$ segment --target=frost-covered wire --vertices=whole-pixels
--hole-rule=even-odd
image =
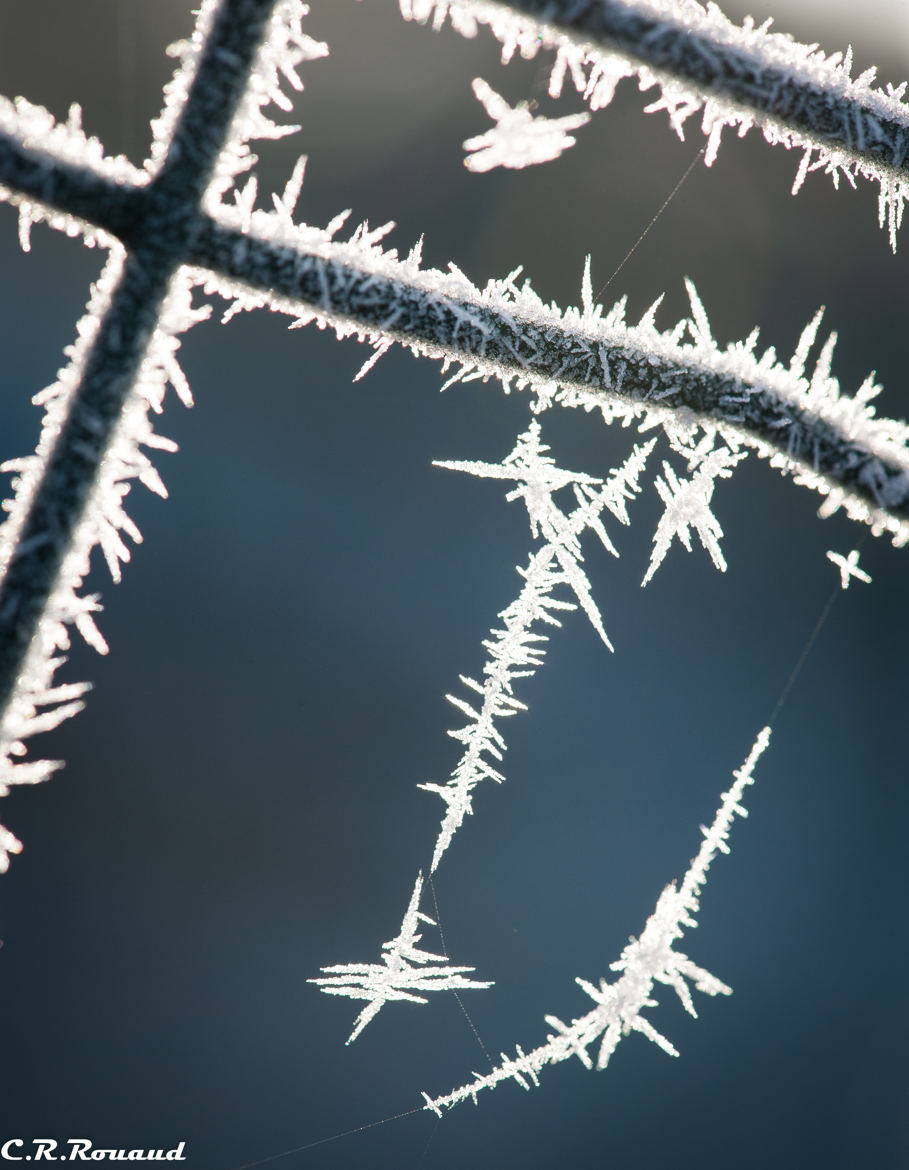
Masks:
[[[184,259],[196,212],[229,133],[276,0],[206,0],[167,96],[149,165],[143,176],[123,160],[104,162],[99,146],[84,136],[75,110],[64,127],[41,127],[46,113],[25,103],[4,103],[0,115],[5,144],[18,128],[31,151],[19,157],[39,195],[57,181],[46,150],[68,159],[73,188],[107,187],[106,209],[119,208],[119,240],[102,240],[113,248],[57,382],[38,398],[47,406],[36,454],[6,466],[17,474],[0,541],[0,796],[13,784],[39,782],[57,766],[53,761],[23,762],[24,737],[55,726],[79,709],[85,684],[53,685],[53,675],[69,645],[68,625],[73,623],[97,650],[107,648],[90,615],[99,608],[97,598],[78,595],[93,547],[101,546],[115,580],[129,553],[120,532],[140,537],[121,505],[134,476],[163,494],[163,486],[141,447],[174,447],[155,435],[148,421],[148,409],[158,410],[168,380],[187,401],[190,394],[176,362],[177,334],[208,312],[192,309],[186,275],[175,275]],[[51,223],[73,233],[85,225],[82,204],[56,208],[64,218]],[[43,217],[44,206],[31,206],[16,193],[25,244],[29,221]],[[5,829],[0,836],[0,871],[21,844]],[[11,175],[6,169],[0,180],[9,195]]]
[[[334,239],[347,217],[339,216],[325,230],[294,223],[284,202],[276,213],[253,210],[245,187],[233,206],[219,206],[216,217],[199,211],[187,239],[184,259],[199,269],[195,279],[206,291],[219,293],[234,302],[231,312],[267,306],[293,317],[296,325],[312,321],[385,348],[394,341],[456,368],[455,380],[472,377],[497,378],[508,388],[530,386],[564,405],[601,410],[608,419],[643,415],[708,420],[733,429],[779,468],[826,495],[826,513],[838,507],[902,544],[909,540],[909,429],[903,423],[877,418],[870,402],[880,390],[869,377],[852,399],[842,395],[831,370],[832,336],[822,348],[813,372],[807,372],[807,358],[820,324],[820,316],[809,323],[789,364],[779,361],[772,349],[757,352],[758,331],[721,351],[713,340],[706,312],[690,285],[691,317],[664,331],[655,326],[656,303],[635,326],[626,322],[623,300],[606,313],[592,302],[589,275],[585,277],[581,308],[562,310],[539,299],[527,282],[518,286],[515,274],[479,289],[452,265],[447,272],[421,268],[417,249],[404,260],[378,246],[388,229],[359,228],[346,243]],[[26,195],[37,201],[44,192],[61,212],[80,177],[67,163],[50,158],[29,167],[36,154],[13,141],[0,139],[0,182],[27,181]],[[100,203],[93,226],[115,234],[122,219],[131,220],[122,188]],[[136,188],[137,216],[147,194]]]
[[[721,351],[712,338],[707,314],[690,285],[691,317],[664,331],[654,324],[658,301],[635,326],[626,322],[623,300],[606,313],[593,304],[589,274],[584,277],[581,308],[562,310],[539,299],[527,282],[519,286],[515,274],[478,289],[452,264],[447,272],[421,268],[418,248],[403,260],[379,245],[388,229],[359,228],[346,243],[334,239],[347,217],[339,215],[326,230],[292,222],[290,197],[274,213],[251,209],[255,191],[250,186],[212,215],[197,211],[183,258],[198,268],[196,282],[234,302],[231,312],[267,306],[291,316],[298,325],[310,321],[334,327],[340,336],[356,335],[384,349],[394,341],[457,368],[454,378],[497,378],[507,387],[551,388],[551,400],[625,419],[642,415],[709,420],[734,430],[779,468],[826,495],[825,512],[839,507],[903,545],[909,538],[909,430],[904,423],[876,418],[871,401],[880,390],[869,377],[852,399],[844,396],[831,372],[833,335],[824,345],[810,374],[806,362],[820,325],[819,315],[807,326],[790,363],[780,362],[771,348],[759,354],[757,332]],[[66,163],[0,137],[0,183],[22,182],[31,201],[45,195],[57,211],[66,211],[70,191],[80,188],[80,173]],[[114,234],[141,214],[146,191],[135,187],[136,209],[132,217],[122,186],[100,201],[91,226]],[[303,170],[298,168],[289,186],[298,192]],[[91,175],[92,187],[105,186],[100,174]],[[91,212],[88,200],[78,200],[81,213]]]
[[[403,17],[440,27],[448,20],[459,33],[472,38],[480,26],[487,26],[501,42],[503,61],[516,54],[529,59],[541,49],[555,52],[548,91],[558,97],[567,75],[593,110],[608,106],[621,79],[636,76],[642,90],[658,87],[661,92],[646,111],[665,110],[680,138],[687,119],[700,112],[703,132],[708,136],[707,165],[715,158],[724,126],[734,127],[740,136],[757,125],[768,141],[804,151],[792,191],[798,190],[808,172],[819,169],[853,184],[857,174],[879,183],[879,222],[887,225],[893,250],[905,202],[909,195],[909,106],[902,100],[907,86],[875,88],[875,68],[853,79],[851,50],[826,57],[815,45],[801,45],[788,36],[770,31],[770,20],[757,27],[750,16],[738,27],[713,4],[702,5],[698,0],[440,0],[398,0]]]
[[[780,362],[772,348],[759,353],[757,329],[745,340],[720,349],[711,335],[707,314],[690,282],[691,316],[662,331],[654,323],[660,297],[636,325],[626,322],[624,298],[606,313],[592,299],[589,271],[584,276],[581,307],[563,310],[543,302],[526,282],[518,287],[516,273],[478,289],[453,265],[448,272],[420,269],[416,252],[403,261],[375,246],[383,233],[359,230],[348,245],[302,228],[295,247],[270,216],[253,214],[246,235],[213,223],[196,240],[194,260],[211,274],[227,273],[229,281],[199,276],[206,291],[218,292],[245,309],[268,305],[303,324],[312,321],[383,347],[394,341],[456,369],[448,384],[469,378],[497,379],[507,389],[529,388],[548,402],[602,412],[608,422],[648,415],[673,427],[712,422],[824,496],[824,515],[842,506],[852,518],[868,523],[876,533],[888,531],[898,545],[909,540],[909,428],[905,423],[877,418],[871,402],[880,389],[869,376],[852,399],[842,395],[830,368],[835,334],[822,346],[813,371],[806,364],[819,329],[820,313],[806,327],[790,363]]]

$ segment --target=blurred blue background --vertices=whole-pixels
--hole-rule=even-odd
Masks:
[[[445,692],[482,668],[481,638],[516,593],[529,538],[524,514],[495,484],[432,468],[432,459],[501,459],[528,418],[526,399],[475,383],[440,394],[437,366],[393,351],[360,383],[351,381],[367,352],[265,313],[195,328],[181,351],[198,407],[168,409],[158,426],[181,450],[157,459],[171,500],[134,491],[129,506],[145,536],[116,591],[98,568],[108,659],[77,646],[66,675],[95,681],[86,712],[34,747],[68,764],[50,783],[5,799],[1,818],[26,844],[2,882],[0,992],[4,1008],[0,1135],[90,1138],[98,1146],[187,1146],[189,1165],[226,1170],[412,1109],[484,1069],[484,1056],[452,997],[386,1008],[350,1049],[343,1046],[358,1007],[306,984],[322,964],[372,960],[398,929],[416,870],[428,860],[441,805],[414,785],[445,779],[457,757]],[[875,580],[840,595],[779,718],[728,856],[717,861],[686,953],[736,989],[732,999],[697,997],[694,1022],[666,990],[652,1018],[682,1052],[678,1061],[630,1036],[601,1075],[568,1063],[546,1071],[532,1095],[510,1083],[443,1118],[415,1114],[287,1157],[287,1167],[514,1167],[889,1168],[909,1165],[907,870],[907,553],[868,539],[861,560]],[[490,1053],[542,1043],[547,1012],[568,1019],[588,1009],[574,976],[597,980],[643,924],[664,884],[683,873],[722,791],[772,709],[838,577],[824,550],[849,551],[862,535],[841,517],[817,521],[817,499],[752,458],[714,495],[729,572],[676,546],[646,590],[639,589],[661,507],[652,486],[632,507],[632,528],[611,527],[620,561],[589,545],[589,570],[616,652],[609,656],[578,613],[554,633],[545,670],[518,690],[531,709],[508,724],[507,784],[483,789],[435,879],[448,953],[497,985],[463,999]],[[307,31],[331,44],[332,56],[306,66],[297,137],[261,150],[261,190],[281,189],[299,150],[310,158],[299,214],[319,225],[347,206],[374,225],[393,218],[402,252],[424,233],[429,264],[455,263],[479,283],[522,264],[544,298],[576,303],[586,253],[601,288],[702,146],[695,119],[683,144],[629,82],[559,161],[524,172],[467,173],[459,143],[489,124],[469,85],[479,75],[510,99],[537,98],[542,113],[579,110],[578,97],[549,100],[543,61],[501,66],[491,37],[471,41],[402,23],[391,0],[313,0]],[[797,158],[751,135],[726,141],[712,170],[698,165],[605,295],[627,294],[635,318],[664,290],[663,325],[686,313],[683,276],[694,279],[722,344],[760,328],[786,357],[820,302],[841,337],[833,369],[851,392],[873,367],[885,386],[880,412],[906,418],[906,250],[892,257],[869,184],[839,191],[817,174],[791,199]],[[162,50],[192,26],[180,2],[8,0],[0,4],[0,91],[46,104],[60,117],[79,99],[88,131],[139,161],[171,64]],[[1,458],[33,449],[39,418],[28,398],[54,379],[101,257],[38,226],[30,256],[17,251],[14,212],[0,207]],[[810,14],[780,0],[778,26],[836,50],[851,35],[860,69],[876,61],[894,83],[909,73],[906,24],[892,7],[834,5]],[[563,465],[601,475],[625,457],[635,435],[567,414],[544,417],[544,435]]]

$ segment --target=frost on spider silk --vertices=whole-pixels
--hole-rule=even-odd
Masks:
[[[903,101],[907,84],[875,88],[875,68],[852,78],[852,50],[825,56],[816,45],[803,45],[747,17],[738,27],[713,4],[703,5],[695,0],[604,0],[601,13],[591,0],[514,0],[513,4],[474,0],[398,0],[403,17],[441,29],[447,19],[459,34],[472,38],[485,25],[501,43],[504,63],[518,53],[527,60],[543,49],[555,53],[549,81],[549,96],[558,97],[567,77],[594,111],[610,104],[619,81],[636,76],[640,90],[658,89],[659,93],[644,112],[665,110],[680,139],[688,119],[700,113],[702,130],[707,137],[705,161],[709,166],[716,157],[723,129],[729,125],[741,136],[756,125],[768,142],[804,152],[792,188],[797,193],[809,171],[824,170],[837,186],[841,177],[854,186],[857,175],[878,183],[878,222],[887,228],[893,250],[909,190],[909,176],[904,169],[909,143],[909,107]],[[596,39],[596,29],[603,29],[602,41]]]
[[[677,537],[687,550],[691,551],[690,529],[694,529],[716,568],[724,572],[727,566],[718,541],[724,533],[710,506],[716,479],[729,477],[734,466],[747,456],[747,451],[738,451],[734,439],[730,447],[724,445],[711,449],[715,436],[708,434],[697,447],[691,448],[689,466],[696,469],[689,480],[680,480],[672,466],[663,461],[663,476],[655,478],[655,486],[665,508],[654,535],[654,545],[649,566],[641,585],[646,585],[664,559],[673,538]],[[679,442],[676,449],[685,452],[685,446]]]
[[[430,873],[434,873],[464,818],[472,812],[472,792],[483,780],[504,781],[500,765],[507,746],[499,723],[527,708],[514,694],[516,680],[530,678],[543,663],[547,639],[540,626],[560,627],[559,614],[581,607],[605,645],[612,650],[582,562],[580,536],[590,529],[610,553],[618,555],[602,523],[602,513],[607,510],[622,524],[628,525],[627,502],[640,491],[639,480],[655,440],[634,448],[625,462],[604,481],[585,474],[560,469],[541,440],[540,424],[535,418],[501,463],[439,461],[436,466],[515,484],[505,499],[524,501],[533,537],[544,542],[518,571],[524,583],[517,597],[499,616],[503,625],[493,628],[483,645],[487,653],[481,681],[461,674],[460,681],[471,694],[471,702],[454,695],[445,696],[466,718],[466,723],[448,733],[464,746],[459,760],[446,784],[422,783],[418,787],[441,797],[446,807],[433,852]],[[351,1042],[389,999],[415,999],[403,991],[447,990],[455,985],[426,977],[426,971],[401,965],[397,941],[384,945],[391,958],[383,955],[383,963],[324,967],[325,978],[310,980],[331,993],[370,999],[347,1042]],[[422,873],[417,880],[404,922],[414,924],[422,888]],[[555,502],[552,495],[571,490],[575,506],[565,509]],[[555,595],[556,590],[568,592],[573,601]]]
[[[425,1108],[441,1116],[443,1110],[470,1098],[476,1105],[478,1093],[511,1078],[526,1090],[537,1083],[542,1068],[576,1056],[588,1070],[594,1067],[589,1048],[597,1044],[596,1069],[604,1069],[622,1038],[637,1031],[670,1055],[679,1055],[672,1044],[643,1013],[658,1004],[653,995],[660,983],[672,988],[689,1015],[697,1016],[689,985],[708,995],[731,994],[731,989],[675,948],[686,928],[695,927],[700,893],[709,868],[717,852],[729,853],[728,838],[734,815],[748,816],[741,802],[745,788],[752,783],[755,765],[770,741],[770,728],[762,728],[742,768],[734,772],[735,782],[725,794],[709,828],[702,828],[703,841],[680,886],[673,882],[664,889],[639,938],[632,938],[610,969],[621,974],[611,983],[602,978],[597,986],[580,977],[576,981],[596,1006],[567,1024],[553,1014],[544,1018],[552,1030],[544,1044],[526,1053],[519,1045],[513,1058],[501,1053],[501,1063],[486,1075],[474,1074],[473,1080],[448,1093],[434,1098],[424,1092]]]
[[[235,299],[229,312],[262,304],[370,341],[379,354],[396,340],[456,368],[450,382],[479,377],[530,390],[537,413],[555,404],[599,410],[606,421],[663,427],[671,449],[687,461],[687,480],[666,463],[656,485],[665,505],[646,580],[676,537],[689,548],[693,529],[719,569],[721,529],[710,508],[714,487],[743,456],[743,443],[779,460],[781,445],[767,435],[784,432],[783,464],[876,527],[906,540],[906,526],[848,495],[856,479],[882,509],[907,502],[906,427],[874,418],[870,380],[853,401],[843,400],[829,370],[832,341],[826,345],[810,380],[803,367],[820,318],[812,322],[788,368],[770,351],[756,358],[756,336],[720,352],[693,288],[690,317],[665,333],[655,327],[656,304],[636,326],[627,325],[621,303],[604,316],[593,302],[589,266],[585,272],[579,310],[547,306],[516,274],[478,290],[453,265],[446,274],[421,269],[419,245],[403,260],[379,246],[387,230],[360,226],[347,241],[336,241],[344,214],[322,231],[292,221],[304,169],[300,161],[272,215],[255,210],[255,180],[237,190],[235,179],[255,162],[247,140],[286,132],[262,112],[270,102],[287,109],[281,79],[298,89],[297,65],[323,53],[301,30],[302,4],[286,0],[275,7],[275,18],[220,163],[195,176],[206,180],[213,244],[195,238],[193,260],[236,275],[240,289],[218,275],[210,287]],[[604,624],[581,564],[580,534],[589,528],[610,548],[600,517],[605,507],[621,519],[652,443],[639,448],[606,483],[554,467],[534,421],[502,464],[448,463],[447,467],[516,483],[509,496],[525,500],[534,537],[544,542],[528,562],[520,595],[488,638],[484,682],[464,676],[463,684],[483,701],[451,699],[468,722],[451,733],[465,748],[449,783],[421,785],[441,797],[446,808],[433,859],[434,867],[472,806],[472,789],[483,779],[502,780],[495,766],[506,746],[497,722],[523,708],[512,683],[533,673],[542,660],[540,624],[559,625],[557,613],[580,606],[608,646]],[[189,293],[199,274],[183,272],[175,279],[133,387],[134,364],[120,385],[132,388],[111,443],[98,441],[91,453],[104,457],[0,731],[0,788],[45,778],[54,763],[22,761],[24,736],[56,725],[80,707],[85,684],[53,685],[73,625],[102,653],[107,647],[93,619],[98,599],[80,593],[93,548],[100,547],[116,580],[129,551],[122,534],[140,538],[122,505],[134,476],[163,494],[163,487],[143,448],[173,449],[148,426],[148,410],[159,410],[167,381],[189,402],[189,391],[176,363],[177,334],[207,312],[193,308]],[[676,1051],[645,1016],[655,982],[671,985],[688,1011],[695,1012],[688,982],[710,995],[729,989],[674,948],[685,927],[692,925],[701,886],[715,851],[724,849],[729,825],[769,732],[765,729],[723,803],[680,889],[666,888],[643,932],[612,967],[621,974],[614,984],[579,982],[596,1007],[569,1025],[547,1016],[554,1033],[541,1048],[506,1059],[497,1071],[425,1106],[437,1111],[503,1079],[534,1080],[542,1066],[575,1055],[590,1067],[589,1045],[599,1041],[598,1066],[605,1066],[621,1036],[638,1030],[669,1052]],[[420,947],[422,874],[418,874],[398,935],[384,946],[382,962],[329,967],[316,982],[325,992],[367,1001],[353,1027],[352,1040],[390,999],[426,1003],[425,992],[489,986],[466,977],[474,971]],[[77,388],[92,337],[102,326],[123,320],[107,316],[123,257],[116,246],[79,331],[69,366],[45,396],[45,427],[36,457],[7,465],[17,474],[17,497],[0,540],[0,556],[7,565],[19,550],[22,517],[70,408],[78,414]],[[194,37],[176,51],[183,61],[155,130],[152,155],[141,177],[123,172],[122,185],[141,182],[187,143],[172,137],[212,27],[215,0],[205,0]],[[566,124],[507,117],[518,111],[499,110],[495,132],[478,147],[478,160],[552,157],[570,143]],[[673,87],[663,79],[663,103],[677,127],[703,101],[706,119],[719,99]],[[111,186],[115,170],[92,156],[74,114],[62,136],[61,156],[72,146]],[[598,54],[582,80],[591,104],[611,96],[612,79]],[[489,10],[510,15],[504,6],[446,1],[422,6],[424,14]],[[282,293],[249,291],[264,284],[256,258],[269,260]],[[699,6],[679,0],[672,11],[692,16],[685,29],[694,43]],[[317,293],[289,295],[295,277],[316,277]],[[10,833],[0,829],[0,862],[20,846]],[[570,46],[556,63],[553,88],[573,65]],[[14,134],[33,116],[23,106],[11,114]],[[552,500],[562,489],[575,495],[570,511]],[[35,538],[40,548],[54,536],[49,526]],[[651,76],[639,60],[633,68],[643,83]],[[710,128],[712,157],[722,120]],[[860,575],[851,557],[838,566]],[[24,243],[32,211],[24,209]],[[573,600],[552,593],[563,586]]]
[[[533,114],[525,102],[513,108],[482,79],[477,77],[472,84],[474,93],[496,125],[483,134],[467,139],[462,146],[470,153],[463,164],[473,172],[485,172],[499,166],[518,169],[555,159],[577,142],[568,132],[586,124],[591,117],[588,113],[552,119]]]
[[[385,1003],[391,1001],[428,1002],[424,994],[431,991],[488,989],[493,983],[470,980],[467,975],[475,970],[471,967],[446,965],[447,957],[417,947],[422,937],[418,932],[420,922],[435,926],[435,921],[418,909],[424,880],[421,872],[417,877],[398,935],[383,945],[382,963],[333,965],[322,969],[326,976],[307,980],[320,986],[324,993],[368,1001],[367,1006],[359,1013],[346,1044],[352,1043]]]
[[[676,537],[690,550],[692,529],[720,571],[727,567],[719,543],[723,531],[711,508],[715,486],[747,455],[746,442],[779,464],[788,462],[777,447],[763,446],[737,427],[754,407],[769,411],[768,429],[786,430],[790,450],[801,454],[815,427],[861,437],[868,447],[906,466],[907,426],[876,419],[869,403],[877,390],[870,378],[854,400],[844,399],[829,371],[835,336],[825,342],[813,374],[805,378],[805,365],[821,322],[820,312],[805,329],[791,361],[784,367],[772,349],[757,357],[757,334],[720,352],[712,336],[705,310],[689,282],[691,316],[666,333],[656,329],[656,302],[636,327],[625,325],[623,301],[603,317],[601,306],[594,305],[589,260],[583,276],[580,308],[564,311],[544,305],[528,285],[517,288],[513,276],[473,292],[474,303],[510,307],[510,319],[542,330],[550,344],[562,329],[566,340],[559,354],[593,351],[588,364],[606,385],[620,390],[626,378],[646,387],[644,394],[605,398],[598,389],[571,381],[542,382],[482,360],[461,363],[448,384],[475,376],[499,378],[508,390],[516,383],[530,390],[537,415],[557,404],[600,410],[607,422],[637,423],[645,431],[661,425],[673,453],[686,461],[686,477],[665,461],[655,484],[664,505],[644,583],[650,580]],[[514,693],[514,681],[532,675],[543,662],[544,637],[534,625],[558,625],[557,611],[581,606],[606,646],[610,646],[582,564],[578,536],[591,527],[610,551],[614,551],[599,521],[604,507],[627,523],[624,502],[638,487],[638,480],[653,443],[637,449],[605,485],[589,476],[559,469],[541,441],[540,421],[536,417],[500,464],[445,461],[438,466],[515,483],[507,498],[524,500],[533,536],[545,542],[520,571],[525,586],[483,644],[488,653],[481,680],[460,676],[471,698],[447,697],[466,717],[466,724],[449,732],[464,745],[461,757],[446,784],[422,783],[420,787],[441,797],[446,807],[430,865],[433,872],[473,805],[472,792],[483,780],[503,781],[500,765],[506,745],[499,722],[526,708]],[[723,422],[661,405],[679,394],[681,380],[690,375],[702,383],[718,376]],[[830,492],[822,514],[842,503],[874,524],[872,516],[802,465],[786,467],[801,480]],[[505,1062],[503,1075],[533,1075],[549,1058],[562,1060],[569,1050],[546,1046],[535,1055]],[[652,978],[672,982],[683,998],[684,982],[668,976],[694,972],[696,986],[709,990],[710,978],[682,958]],[[584,1019],[581,1031],[611,1018],[616,995],[625,1003],[627,986],[620,980],[618,993],[601,988],[600,1008]],[[643,937],[641,947],[665,937],[667,908],[673,900],[667,891]],[[399,262],[369,240],[367,256],[386,272]],[[555,502],[554,494],[570,487],[578,507],[569,511]],[[660,374],[660,360],[683,355],[686,368]],[[627,1026],[658,1038],[642,1016]],[[571,589],[571,602],[551,594],[555,584]],[[639,946],[622,956],[635,971]],[[451,270],[465,300],[466,277]],[[418,271],[417,281],[443,275]],[[896,525],[895,536],[905,538],[905,526]],[[607,1033],[614,1047],[617,1023]],[[380,334],[375,344],[382,347],[390,339]],[[578,1032],[563,1033],[576,1041]]]
[[[483,682],[462,674],[461,683],[481,701],[475,706],[461,697],[445,696],[467,719],[467,724],[448,733],[465,746],[462,755],[447,784],[424,783],[419,786],[442,797],[446,808],[430,867],[433,873],[465,816],[472,812],[472,791],[485,778],[500,782],[505,778],[498,769],[506,744],[496,722],[527,708],[514,694],[514,681],[532,676],[544,660],[546,636],[535,629],[540,625],[561,626],[555,612],[581,608],[606,647],[612,649],[586,573],[579,537],[589,528],[612,555],[619,556],[603,525],[602,512],[608,511],[623,524],[628,525],[627,501],[640,491],[639,480],[655,441],[634,448],[627,460],[604,481],[584,474],[559,469],[540,438],[540,423],[535,419],[517,441],[514,450],[500,463],[441,461],[435,465],[477,476],[514,482],[516,486],[505,496],[507,500],[521,499],[526,506],[533,538],[543,538],[543,546],[530,555],[526,568],[517,570],[525,582],[516,600],[499,614],[503,626],[494,628],[483,645],[489,655],[483,667]],[[555,493],[570,487],[576,506],[565,511],[552,499]],[[559,586],[567,587],[572,600],[555,597],[552,592]]]

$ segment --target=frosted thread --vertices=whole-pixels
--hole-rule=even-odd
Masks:
[[[658,1006],[654,996],[658,985],[670,986],[689,1015],[697,1016],[689,985],[708,995],[731,994],[731,988],[674,948],[686,930],[695,927],[701,889],[717,852],[729,853],[728,838],[734,816],[748,816],[741,802],[745,788],[753,782],[753,770],[769,742],[770,728],[762,728],[743,766],[734,772],[735,782],[723,796],[710,828],[702,828],[703,841],[680,886],[673,882],[664,889],[639,938],[632,938],[610,970],[622,973],[611,983],[601,978],[598,987],[579,977],[576,982],[594,1002],[596,1007],[567,1024],[551,1014],[544,1018],[552,1030],[545,1043],[526,1053],[518,1045],[514,1057],[501,1053],[501,1063],[488,1074],[474,1074],[474,1079],[449,1093],[434,1098],[424,1092],[425,1108],[441,1116],[444,1110],[470,1098],[476,1105],[478,1093],[511,1078],[526,1090],[539,1083],[539,1074],[544,1067],[576,1057],[590,1070],[595,1066],[588,1049],[599,1042],[596,1069],[604,1069],[622,1038],[637,1031],[670,1055],[679,1055],[672,1043],[654,1027],[644,1010]]]

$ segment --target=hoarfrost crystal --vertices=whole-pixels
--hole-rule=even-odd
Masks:
[[[826,554],[827,558],[836,565],[840,572],[841,582],[841,587],[844,591],[849,588],[850,582],[853,578],[866,583],[870,583],[872,579],[866,572],[858,567],[859,553],[858,549],[853,549],[846,557],[829,549]]]
[[[463,144],[465,150],[472,153],[465,158],[464,165],[471,171],[484,172],[499,166],[518,169],[555,159],[577,141],[567,132],[585,125],[590,119],[589,113],[553,119],[533,115],[525,102],[513,108],[482,79],[478,78],[473,81],[473,90],[496,125],[484,134],[467,139]]]
[[[733,451],[723,445],[705,455],[698,454],[696,461],[697,469],[689,481],[681,481],[667,461],[663,463],[663,476],[656,479],[655,484],[665,508],[654,536],[654,546],[647,572],[641,584],[646,585],[664,559],[673,538],[677,536],[687,550],[691,551],[691,528],[695,530],[717,569],[724,572],[727,566],[719,545],[722,529],[710,507],[716,479],[729,477],[732,467],[744,458],[748,452]]]
[[[421,949],[416,945],[422,940],[418,924],[436,925],[432,918],[418,910],[424,878],[421,872],[417,878],[398,936],[383,945],[382,963],[336,965],[322,968],[324,977],[307,980],[320,986],[325,993],[369,1001],[356,1020],[347,1042],[352,1043],[384,1005],[391,1000],[427,1003],[425,993],[443,990],[485,989],[493,985],[489,982],[474,981],[466,977],[475,968],[446,965],[446,957]]]
[[[618,555],[603,526],[602,513],[608,510],[620,523],[628,524],[627,503],[639,490],[638,482],[655,439],[635,448],[625,462],[604,482],[589,475],[560,469],[542,441],[540,421],[533,419],[501,463],[439,461],[436,466],[516,483],[505,499],[525,502],[533,536],[546,542],[530,556],[526,568],[517,570],[525,582],[516,600],[499,614],[503,626],[494,628],[483,644],[488,656],[482,672],[483,682],[462,674],[459,681],[471,694],[471,702],[453,694],[445,697],[467,718],[464,725],[448,733],[463,745],[462,755],[446,784],[422,783],[418,787],[442,797],[445,809],[433,852],[430,873],[434,872],[465,817],[473,812],[472,792],[485,779],[502,782],[505,778],[499,767],[507,747],[499,722],[527,708],[513,693],[516,680],[531,677],[544,660],[546,636],[533,628],[541,624],[556,628],[561,624],[556,614],[581,607],[607,647],[611,648],[583,566],[579,536],[590,528],[609,552]],[[432,972],[416,969],[400,959],[410,955],[416,920],[431,921],[418,911],[423,878],[418,876],[398,939],[386,945],[382,964],[352,964],[322,968],[328,978],[312,980],[331,993],[371,1000],[357,1019],[348,1043],[355,1039],[388,999],[426,1000],[407,991],[456,989],[456,985],[426,977]],[[570,488],[576,505],[567,513],[554,502],[553,494]],[[553,591],[565,585],[575,601],[553,596]]]

